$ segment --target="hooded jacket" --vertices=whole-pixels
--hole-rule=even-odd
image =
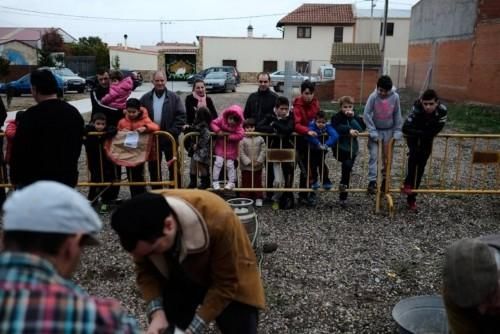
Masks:
[[[229,134],[226,136],[217,136],[215,143],[215,155],[223,157],[230,160],[234,160],[238,158],[239,141],[243,140],[244,134],[244,130],[242,126],[243,120],[243,111],[241,107],[237,105],[232,105],[223,111],[221,115],[211,122],[211,128],[213,132],[219,132],[221,131]],[[229,116],[235,116],[237,120],[236,125],[229,125],[228,120]]]
[[[339,135],[338,144],[338,148],[339,150],[351,153],[352,155],[356,155],[359,149],[358,138],[350,136],[350,130],[356,130],[360,132],[364,131],[366,127],[363,120],[360,116],[356,115],[352,117],[348,117],[341,111],[340,111],[334,115],[331,120],[331,124],[336,130]]]
[[[438,104],[434,112],[429,114],[425,113],[421,101],[416,101],[403,126],[403,133],[408,136],[419,137],[430,139],[436,136],[443,128],[447,120],[447,108],[442,104]]]
[[[127,100],[131,93],[133,89],[133,82],[130,77],[126,77],[117,83],[112,83],[110,86],[109,92],[101,99],[101,103],[117,109],[125,109]]]
[[[298,134],[305,135],[309,130],[308,126],[310,121],[313,120],[320,109],[319,101],[315,96],[310,103],[306,103],[302,97],[303,96],[299,96],[294,99],[293,104],[293,112],[295,120],[295,130]]]
[[[119,121],[118,126],[118,130],[125,130],[134,131],[141,127],[146,127],[148,133],[158,131],[160,130],[160,127],[149,118],[147,111],[144,107],[141,107],[140,110],[141,113],[136,119],[132,120],[128,118],[128,115],[124,118]]]
[[[314,119],[309,124],[309,129],[317,133],[318,135],[317,137],[313,136],[307,136],[307,141],[311,144],[311,148],[316,149],[320,148],[320,145],[324,142],[325,145],[329,147],[333,147],[337,141],[339,136],[336,130],[332,126],[331,124],[327,124],[323,129],[318,128]],[[325,141],[321,136],[327,135],[327,139]]]
[[[400,101],[399,95],[396,93],[394,87],[385,98],[381,98],[376,90],[370,94],[370,95],[365,106],[363,118],[370,136],[370,137],[374,139],[378,137],[377,130],[392,130],[394,137],[402,137],[402,131],[401,133],[403,123],[401,114]]]

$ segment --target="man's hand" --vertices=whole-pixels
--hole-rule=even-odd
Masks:
[[[146,334],[161,334],[167,329],[169,324],[168,323],[164,310],[158,309],[160,310],[155,311],[151,316],[151,321],[147,330]]]

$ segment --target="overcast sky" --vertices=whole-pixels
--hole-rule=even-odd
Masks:
[[[355,3],[358,8],[369,8],[370,0],[337,1],[281,0],[227,0],[223,1],[207,0],[176,1],[154,0],[123,0],[119,1],[101,0],[0,0],[0,27],[59,27],[76,38],[90,36],[99,36],[111,46],[123,42],[123,35],[128,34],[128,46],[153,45],[161,40],[160,19],[167,23],[163,25],[163,41],[168,42],[195,42],[197,35],[228,36],[246,36],[246,28],[250,23],[254,28],[254,37],[280,37],[281,33],[276,28],[276,23],[285,15],[305,3]],[[389,8],[408,9],[419,0],[389,0]],[[172,20],[248,17],[257,16],[252,18],[228,19],[216,21],[176,22]],[[377,9],[383,10],[384,0],[373,0]],[[127,19],[141,19],[145,22],[131,22]],[[81,19],[64,15],[84,16]],[[123,20],[111,20],[103,18],[119,18]],[[277,14],[272,16],[257,17],[270,14]]]

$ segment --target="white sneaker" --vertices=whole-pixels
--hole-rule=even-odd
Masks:
[[[235,186],[236,185],[232,182],[228,182],[225,186],[224,189],[227,190],[232,190]]]
[[[215,190],[220,190],[220,185],[218,181],[214,181],[212,185],[214,191]]]
[[[256,207],[262,207],[263,205],[263,200],[261,199],[256,199],[255,203]]]

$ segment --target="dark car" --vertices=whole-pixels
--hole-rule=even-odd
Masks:
[[[236,79],[232,73],[222,72],[211,72],[206,75],[204,79],[205,87],[207,91],[216,91],[225,92],[229,90],[235,93],[237,84]]]
[[[30,73],[29,73],[16,80],[4,84],[0,84],[0,93],[5,93],[11,96],[21,96],[21,94],[31,94],[31,90]],[[57,82],[58,95],[61,96],[63,92],[67,90],[67,85],[66,87],[63,78],[55,74],[54,76]]]
[[[215,67],[210,67],[188,77],[187,79],[187,83],[189,84],[193,84],[196,79],[201,79],[203,80],[207,75],[208,74],[214,72],[223,72],[230,73],[235,77],[237,85],[238,84],[240,84],[240,75],[237,69],[233,66],[219,66]]]
[[[127,77],[131,77],[133,81],[133,89],[134,91],[137,87],[142,85],[143,81],[143,79],[141,73],[136,71],[126,70],[120,70],[124,76],[124,78]],[[86,84],[88,89],[95,89],[98,83],[97,82],[97,78],[95,74],[94,76],[90,76],[86,78]]]

